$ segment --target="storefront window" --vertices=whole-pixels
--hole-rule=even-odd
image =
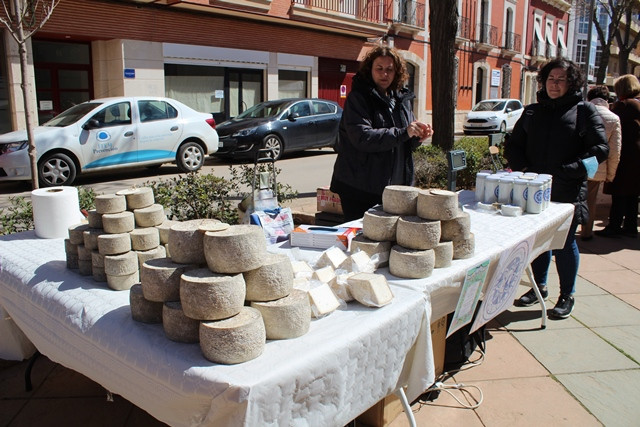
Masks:
[[[11,115],[9,98],[8,87],[6,56],[4,46],[4,44],[0,38],[0,134],[8,132],[12,130],[11,121]]]
[[[279,70],[278,75],[279,79],[278,86],[278,96],[280,99],[287,98],[302,98],[307,97],[307,72],[303,71]]]
[[[224,101],[225,89],[225,72],[223,67],[213,67],[192,65],[170,64],[165,64],[165,93],[167,97],[177,100],[194,109],[201,112],[216,113],[221,113],[225,111]]]

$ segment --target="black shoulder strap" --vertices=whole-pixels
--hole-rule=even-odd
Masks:
[[[580,101],[577,105],[577,127],[580,137],[583,138],[586,134],[587,130],[586,121],[586,112],[585,110],[587,107],[584,101]]]

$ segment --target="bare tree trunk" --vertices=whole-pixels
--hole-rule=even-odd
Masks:
[[[457,2],[452,0],[429,0],[430,11],[429,15],[430,27],[431,57],[432,95],[432,103],[434,135],[431,143],[445,151],[452,149],[454,138],[455,96],[457,78],[452,78],[456,69],[455,64],[456,53],[455,41],[458,25],[458,17]]]
[[[609,45],[604,45],[602,51],[600,61],[596,77],[596,83],[599,85],[604,84],[606,76],[607,68],[610,56],[610,49]]]
[[[35,125],[32,113],[33,108],[32,103],[32,91],[29,90],[31,84],[28,75],[29,66],[28,61],[28,56],[26,42],[19,43],[19,51],[21,70],[21,85],[24,101],[27,135],[29,143],[28,148],[28,153],[30,161],[32,188],[37,190],[39,186],[37,166],[37,155],[33,130]]]

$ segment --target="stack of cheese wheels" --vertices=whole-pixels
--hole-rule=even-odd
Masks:
[[[67,268],[72,269],[80,269],[78,246],[84,246],[84,231],[89,230],[90,226],[85,223],[73,224],[68,229],[68,233],[69,237],[65,239],[65,248]],[[86,271],[86,264],[83,269],[83,272]]]
[[[293,289],[287,296],[271,301],[252,301],[251,306],[259,311],[262,315],[265,327],[267,339],[288,339],[298,337],[307,333],[310,327],[311,309],[307,292],[297,289]]]
[[[383,210],[388,213],[406,216],[412,216],[416,215],[417,209],[417,202],[419,190],[418,188],[410,186],[396,185],[389,185],[383,190],[382,199]]]
[[[178,222],[170,226],[168,233],[168,245],[171,257],[176,263],[204,265],[206,263],[204,247],[204,237],[205,233],[204,229],[209,229],[212,227],[221,227],[228,228],[228,225],[216,219],[194,219],[189,221]]]
[[[260,311],[255,308],[243,306],[237,315],[220,321],[208,321],[200,322],[199,335],[201,349],[205,358],[213,362],[223,364],[237,364],[251,360],[262,354],[266,340],[265,325]]]
[[[451,241],[453,246],[453,251],[452,255],[453,259],[462,259],[470,257],[474,254],[475,246],[475,241],[473,233],[470,230],[470,217],[468,212],[460,212],[453,218],[442,222],[442,241]]]

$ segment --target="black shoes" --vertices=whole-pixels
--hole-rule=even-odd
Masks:
[[[533,288],[532,288],[518,299],[516,302],[516,305],[522,307],[527,307],[535,304],[539,302],[537,298],[536,294]],[[544,286],[540,288],[539,287],[542,297],[546,300],[548,296],[548,291],[546,286]]]
[[[560,295],[556,305],[551,311],[549,315],[552,317],[562,319],[568,318],[572,312],[575,302],[574,298],[570,295]]]
[[[616,238],[621,236],[622,232],[623,231],[619,228],[614,228],[606,227],[603,229],[594,231],[594,234],[598,236],[603,237]]]

